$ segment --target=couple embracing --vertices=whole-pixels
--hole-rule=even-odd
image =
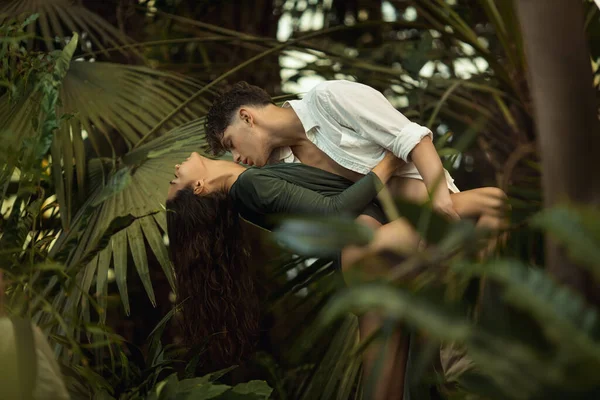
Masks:
[[[167,202],[169,249],[177,277],[179,297],[186,300],[183,305],[184,331],[187,343],[193,345],[209,336],[208,355],[213,365],[224,366],[240,362],[252,352],[258,332],[259,315],[255,284],[248,269],[251,253],[239,216],[266,229],[272,229],[269,216],[276,214],[347,215],[376,230],[374,244],[416,251],[419,237],[405,220],[388,221],[376,200],[378,192],[386,185],[393,196],[420,203],[430,200],[434,210],[450,219],[473,218],[482,229],[499,230],[503,226],[505,195],[500,189],[491,187],[460,192],[443,166],[432,141],[432,132],[427,128],[411,121],[395,109],[381,93],[371,87],[353,82],[339,80],[323,82],[311,90],[300,100],[287,101],[282,107],[276,106],[264,90],[243,82],[236,84],[213,103],[206,120],[206,135],[210,151],[216,156],[231,151],[234,162],[210,159],[195,153],[176,167],[175,178],[171,181]],[[408,345],[398,331],[384,346],[389,356],[377,378],[376,399],[402,399]],[[360,337],[364,338],[380,327],[381,319],[374,313],[359,317]],[[380,348],[371,345],[363,358],[363,372],[368,379]],[[349,248],[343,251],[340,258],[342,273],[365,249]]]

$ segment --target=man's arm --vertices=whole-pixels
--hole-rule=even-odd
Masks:
[[[417,169],[422,177],[425,184],[431,197],[433,209],[439,213],[455,220],[461,219],[454,209],[448,188],[442,163],[430,137],[425,137],[417,144],[411,152],[410,156]]]
[[[454,211],[446,182],[443,166],[432,141],[432,132],[427,128],[412,122],[392,106],[388,100],[378,91],[368,86],[351,82],[342,81],[329,85],[326,91],[320,94],[319,101],[332,117],[345,126],[350,125],[357,135],[373,141],[393,153],[399,158],[407,162],[413,162],[423,179],[432,199],[434,209],[442,214],[454,219],[458,219],[458,214]]]

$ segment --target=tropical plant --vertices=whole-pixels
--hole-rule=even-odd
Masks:
[[[415,398],[423,399],[422,385],[441,384],[446,394],[454,396],[460,393],[500,399],[595,398],[600,392],[600,381],[593,372],[600,361],[600,348],[598,344],[599,310],[585,302],[580,294],[557,282],[539,266],[508,258],[502,258],[484,263],[469,261],[468,253],[477,254],[473,244],[479,235],[471,224],[465,222],[447,228],[447,232],[439,241],[433,236],[428,237],[436,249],[409,258],[387,254],[373,254],[361,262],[366,268],[374,263],[385,263],[390,269],[389,273],[376,281],[350,280],[350,287],[341,290],[328,301],[314,325],[313,335],[318,335],[323,328],[351,313],[360,314],[370,310],[378,310],[397,324],[406,324],[426,340],[414,365],[418,372],[410,386]],[[567,249],[569,256],[586,268],[598,282],[600,213],[593,207],[560,206],[542,211],[533,218],[531,226],[522,229],[541,230],[553,237]],[[292,248],[304,253],[323,254],[324,250],[335,252],[361,234],[363,227],[345,222],[337,226],[319,221],[296,221],[290,220],[277,232],[283,239],[292,235],[293,239],[286,241]],[[451,370],[448,362],[435,373],[424,365],[439,364],[439,346],[444,343],[462,346],[471,362],[464,368]],[[485,302],[477,314],[476,324],[468,315],[476,306],[470,291],[474,281],[484,278],[494,287],[494,301]],[[420,216],[401,206],[398,211],[417,222]],[[315,240],[315,231],[323,238],[337,237],[336,242]],[[357,358],[364,347],[355,344],[350,347]],[[377,334],[386,337],[383,329]]]
[[[25,107],[21,112],[32,120],[18,128],[10,123],[2,126],[0,137],[5,144],[2,169],[3,185],[2,198],[10,201],[3,224],[0,246],[3,255],[1,267],[9,281],[7,289],[8,298],[0,307],[10,315],[33,318],[45,331],[62,356],[67,385],[73,398],[89,398],[93,396],[127,398],[167,398],[171,391],[179,397],[200,396],[207,398],[246,398],[257,399],[269,397],[270,389],[263,381],[255,381],[231,387],[214,383],[227,370],[194,380],[190,378],[174,385],[175,375],[162,382],[168,371],[173,369],[182,353],[172,346],[162,347],[161,336],[165,325],[175,312],[175,307],[151,333],[146,358],[142,352],[103,324],[107,297],[96,296],[98,302],[88,293],[93,278],[85,267],[91,261],[97,265],[99,255],[106,251],[112,237],[138,222],[141,216],[130,213],[110,217],[98,236],[91,235],[83,229],[98,207],[124,188],[121,183],[131,176],[127,175],[113,183],[116,187],[104,186],[94,189],[62,241],[58,213],[63,210],[56,200],[56,182],[61,182],[66,169],[60,158],[53,158],[52,148],[58,145],[61,123],[74,116],[61,114],[61,89],[79,39],[75,32],[64,50],[50,52],[28,52],[23,46],[25,28],[37,20],[35,15],[23,21],[11,19],[0,27],[7,35],[3,38],[1,51],[7,62],[3,65],[2,75],[5,91],[6,109]],[[138,153],[130,153],[131,163],[159,156],[150,145]],[[155,246],[158,240],[163,247],[162,237],[152,225],[141,222],[146,236]],[[81,303],[78,308],[62,307],[62,297],[69,297],[66,304]],[[182,147],[187,142],[177,142],[179,136],[172,135],[173,148]],[[97,288],[106,290],[106,276],[97,280]],[[92,312],[99,316],[100,325],[90,320]],[[159,259],[170,273],[167,257]],[[193,376],[194,370],[190,363],[187,374]],[[102,175],[101,164],[97,173]]]
[[[1,173],[3,213],[1,239],[2,265],[12,280],[10,308],[17,314],[30,316],[43,327],[72,371],[70,381],[80,394],[95,391],[127,396],[178,392],[176,377],[163,382],[166,370],[178,364],[165,349],[139,351],[107,327],[121,304],[127,315],[139,312],[131,303],[138,285],[152,304],[167,305],[159,299],[156,269],[172,291],[173,275],[164,244],[165,220],[162,206],[173,164],[203,146],[203,116],[217,86],[241,75],[245,67],[261,65],[265,79],[274,90],[308,76],[355,79],[380,89],[406,114],[437,131],[436,144],[447,165],[468,187],[494,181],[510,193],[515,225],[505,253],[534,265],[543,265],[540,230],[529,229],[530,216],[541,208],[540,174],[521,34],[513,2],[428,0],[385,3],[395,11],[395,20],[382,21],[382,2],[309,2],[303,6],[323,15],[323,29],[308,32],[299,24],[303,2],[276,2],[275,18],[266,18],[272,11],[256,13],[261,30],[240,31],[239,21],[217,22],[219,14],[231,20],[225,4],[212,8],[211,3],[175,2],[118,2],[116,14],[126,5],[141,9],[135,16],[146,28],[132,34],[148,42],[136,42],[123,33],[122,17],[118,28],[90,8],[92,1],[51,0],[47,1],[0,1],[2,61],[0,125],[3,140]],[[474,252],[475,235],[469,225],[449,228],[426,211],[400,207],[433,242],[445,244],[441,253],[394,268],[392,274],[412,277],[408,286],[380,288],[393,311],[416,327],[448,331],[436,339],[462,341],[484,369],[458,378],[461,386],[475,392],[479,383],[511,387],[513,378],[523,393],[536,393],[548,380],[539,374],[515,376],[514,364],[540,367],[540,352],[531,353],[510,330],[515,326],[542,325],[520,315],[521,305],[502,300],[495,289],[481,316],[504,312],[508,321],[473,327],[463,311],[444,315],[447,302],[420,289],[443,287],[452,299],[472,298],[473,281],[485,272],[507,293],[511,274],[522,275],[551,286],[542,272],[508,262],[494,269],[465,262]],[[271,354],[257,354],[255,365],[267,371],[278,398],[346,398],[359,394],[359,354],[365,347],[356,350],[356,322],[350,317],[335,324],[323,324],[317,313],[341,285],[325,252],[316,253],[313,242],[305,258],[278,252],[260,267],[273,291],[266,304],[273,320]],[[324,249],[339,248],[351,231],[362,243],[369,238],[342,223],[317,226]],[[586,28],[592,44],[592,60],[598,56],[598,13],[592,1],[586,1]],[[272,33],[280,15],[290,12],[294,21],[291,39],[281,44]],[[551,360],[554,376],[566,386],[574,382],[563,375],[573,360]],[[514,350],[514,358],[495,366],[491,363],[498,344]],[[302,228],[286,236],[290,245],[302,243]],[[345,312],[349,294],[341,294],[332,304]],[[379,286],[364,287],[366,307]],[[425,311],[421,317],[403,308],[406,303]],[[301,68],[290,68],[285,59],[300,60]],[[201,81],[178,75],[169,70],[186,71]],[[363,302],[361,287],[347,289]],[[55,65],[60,74],[40,78]],[[316,325],[321,327],[319,338],[308,336]],[[569,353],[552,338],[550,347]],[[425,354],[435,352],[436,343],[426,346]],[[331,310],[327,322],[340,314]],[[475,174],[490,166],[491,173]],[[392,266],[404,260],[391,259]],[[443,260],[446,269],[434,263]]]

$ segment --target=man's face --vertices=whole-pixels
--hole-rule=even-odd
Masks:
[[[232,153],[234,162],[241,163],[248,165],[262,166],[266,165],[272,150],[268,145],[267,139],[268,133],[254,123],[252,117],[243,110],[234,119],[232,123],[225,130],[221,141],[225,149]]]

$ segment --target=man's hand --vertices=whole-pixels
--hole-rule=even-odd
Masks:
[[[445,196],[437,196],[432,200],[432,204],[433,210],[443,216],[448,218],[453,221],[460,220],[460,217],[454,208],[452,201],[449,194]],[[444,197],[441,200],[440,197]]]

